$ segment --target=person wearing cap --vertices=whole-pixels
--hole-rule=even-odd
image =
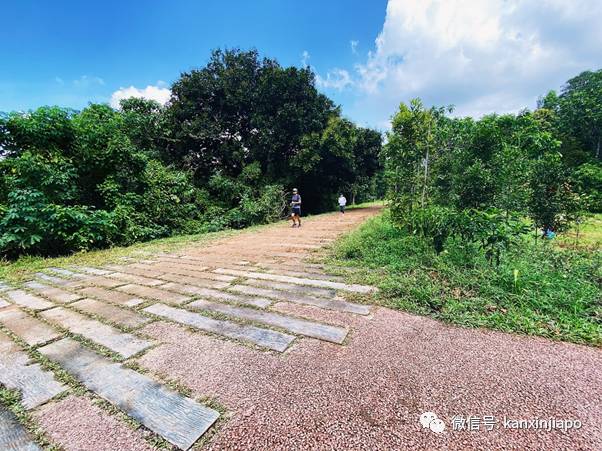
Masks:
[[[292,227],[297,227],[295,226],[301,227],[301,218],[300,220],[301,212],[301,197],[298,192],[297,188],[293,188],[293,194],[291,200],[291,205],[292,211],[291,216],[293,223]]]

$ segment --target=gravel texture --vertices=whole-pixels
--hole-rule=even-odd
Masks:
[[[53,442],[60,445],[66,451],[80,451],[84,450],[105,451],[127,450],[132,451],[145,451],[154,449],[143,439],[142,433],[131,429],[115,417],[110,415],[94,404],[88,398],[70,396],[60,401],[45,406],[36,413],[36,418]]]
[[[193,398],[212,398],[227,410],[220,428],[207,445],[208,449],[273,450],[359,450],[422,449],[602,450],[602,350],[530,337],[449,326],[430,319],[375,307],[365,316],[279,301],[266,309],[348,328],[349,334],[343,345],[300,336],[284,353],[265,351],[199,332],[171,322],[159,321],[146,325],[141,331],[160,344],[135,360],[155,378],[168,378],[191,390]],[[283,224],[247,231],[212,242],[193,245],[176,255],[162,255],[161,271],[195,275],[194,268],[212,271],[222,268],[255,271],[263,264],[271,264],[276,272],[292,271],[319,272],[319,266],[303,263],[304,256],[312,256],[316,244],[327,241],[354,227],[378,210],[370,208],[304,219],[301,230]],[[89,450],[129,450],[146,449],[140,434],[82,398],[69,398],[43,407],[37,416],[52,438],[66,449]],[[523,430],[503,428],[504,417],[514,420],[550,419],[582,421],[582,428],[569,430]],[[452,430],[452,417],[493,416],[499,421],[492,430]],[[418,420],[423,412],[434,412],[447,428],[439,434],[421,426]],[[99,299],[119,303],[118,291],[103,290]]]
[[[179,380],[200,395],[213,395],[234,414],[210,445],[211,449],[594,449],[602,449],[602,353],[598,349],[500,333],[447,326],[433,320],[379,308],[372,317],[356,325],[350,344],[344,347],[309,339],[302,340],[283,356],[257,352],[232,343],[192,334],[173,324],[158,323],[147,326],[144,331],[167,344],[148,352],[140,361],[143,366]],[[567,432],[502,429],[471,431],[452,431],[451,418],[457,415],[463,417],[493,415],[501,422],[504,416],[513,419],[579,419],[584,426]],[[445,432],[436,434],[419,426],[419,416],[426,411],[433,411],[448,425]]]

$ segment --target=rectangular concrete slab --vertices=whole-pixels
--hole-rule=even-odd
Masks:
[[[205,331],[228,337],[245,341],[270,349],[283,352],[294,339],[296,337],[271,330],[245,325],[240,325],[234,322],[212,319],[200,314],[162,304],[155,304],[144,309],[144,311],[183,324]]]
[[[38,296],[33,295],[22,290],[12,290],[4,293],[7,298],[14,303],[27,308],[34,310],[42,310],[54,307],[54,304]]]
[[[73,282],[68,285],[70,287],[77,288],[89,286],[94,286],[106,288],[113,288],[126,283],[126,282],[117,279],[113,279],[103,276],[95,276],[88,279],[81,281],[77,281]]]
[[[168,282],[161,288],[168,290],[186,294],[195,295],[199,295],[204,292],[205,289],[211,289],[200,286],[191,285],[180,283],[172,282]],[[221,282],[212,282],[211,285],[215,288],[224,288],[229,286],[229,283]]]
[[[108,302],[122,305],[130,307],[133,307],[143,303],[144,301],[138,297],[116,291],[98,287],[89,287],[79,290],[82,294],[88,297],[92,297],[98,299]]]
[[[0,407],[0,450],[7,451],[41,451],[41,448],[35,443],[30,435],[24,427],[19,422],[12,412],[1,406]]]
[[[15,307],[8,309],[4,309],[0,311],[0,323],[2,324],[29,345],[34,346],[44,343],[59,337],[60,333],[42,321]]]
[[[34,274],[37,279],[52,283],[54,285],[60,286],[64,286],[69,284],[72,283],[72,280],[67,279],[42,273],[36,273]]]
[[[248,308],[234,306],[211,302],[203,300],[193,301],[189,306],[223,314],[234,317],[258,322],[285,329],[290,332],[339,344],[343,342],[348,332],[345,328],[327,325],[315,322],[275,313]]]
[[[77,271],[94,275],[100,276],[109,274],[111,271],[106,270],[93,267],[83,266],[74,266],[73,269]]]
[[[252,272],[248,272],[219,268],[213,271],[219,273],[237,275],[243,277],[245,277],[289,283],[314,286],[359,293],[370,293],[376,291],[375,287],[353,284],[346,284],[339,282],[334,282],[326,280],[320,280],[295,277],[266,273]]]
[[[81,296],[64,290],[62,289],[43,284],[36,281],[31,281],[24,284],[24,286],[53,301],[59,303],[68,303],[76,300],[81,298]]]
[[[0,383],[10,389],[15,389],[20,391],[22,396],[21,402],[26,409],[32,409],[46,402],[50,399],[66,390],[67,387],[56,381],[51,373],[43,370],[39,364],[33,363],[25,352],[5,334],[0,331]]]
[[[107,265],[105,267],[114,271],[119,272],[137,275],[145,277],[154,278],[160,278],[163,272],[155,270],[149,269],[151,268],[145,269],[138,268],[133,265]]]
[[[183,284],[196,286],[210,288],[216,288],[218,289],[223,288],[229,285],[230,282],[218,281],[186,275],[167,273],[165,273],[160,277],[166,281]]]
[[[149,341],[135,336],[131,334],[122,332],[115,328],[97,321],[75,312],[62,307],[57,308],[45,311],[41,315],[50,322],[57,324],[73,333],[78,334],[119,354],[125,358],[129,358],[133,355],[150,347],[153,343]]]
[[[118,324],[122,326],[132,328],[141,326],[151,321],[151,319],[133,311],[100,301],[93,299],[87,298],[71,304],[71,307],[91,315],[96,315],[112,323]]]
[[[370,310],[369,306],[347,302],[343,300],[322,298],[297,293],[285,292],[283,291],[257,287],[241,284],[230,287],[229,290],[235,292],[266,297],[299,304],[310,305],[325,309],[364,315],[370,314]]]
[[[219,417],[219,413],[162,385],[149,377],[115,363],[85,348],[74,340],[64,339],[39,349],[41,353],[57,363],[79,380],[90,390],[116,406],[154,432],[181,449],[187,450],[204,434]]]
[[[114,278],[128,283],[132,283],[140,285],[149,286],[155,286],[160,285],[165,283],[165,281],[148,277],[133,274],[118,272],[114,272],[116,273],[111,273],[108,277]]]
[[[148,299],[180,304],[190,300],[190,297],[169,291],[165,289],[154,288],[133,284],[129,284],[116,288],[116,289],[123,292]]]
[[[250,285],[262,288],[267,288],[290,292],[310,295],[319,297],[332,298],[336,296],[336,291],[331,289],[327,289],[307,286],[263,280],[255,279],[248,279],[244,281],[244,285]]]
[[[237,279],[235,277],[207,272],[206,269],[188,269],[174,263],[161,262],[151,266],[147,265],[139,265],[141,266],[145,266],[150,269],[151,268],[158,271],[162,271],[166,273],[187,275],[198,278],[221,281],[231,281]]]
[[[56,274],[59,274],[68,278],[81,279],[88,278],[89,276],[88,275],[77,272],[71,271],[66,269],[53,267],[48,268],[48,270]]]
[[[339,276],[334,276],[323,274],[311,272],[297,271],[288,270],[284,269],[268,269],[264,271],[267,273],[295,277],[306,278],[316,280],[323,280],[337,282],[343,282],[343,278]]]
[[[242,294],[236,294],[212,289],[207,288],[203,289],[198,289],[196,294],[205,297],[216,299],[223,301],[236,303],[240,304],[249,305],[260,308],[265,308],[272,304],[272,300],[254,296],[249,296]]]

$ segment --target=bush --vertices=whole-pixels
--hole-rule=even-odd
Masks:
[[[387,214],[370,220],[338,243],[335,249],[336,263],[355,267],[354,282],[377,285],[380,289],[378,296],[381,303],[390,307],[427,315],[463,326],[476,327],[487,327],[504,331],[535,335],[597,346],[602,345],[601,307],[602,252],[589,250],[577,251],[557,249],[549,243],[545,246],[534,244],[532,240],[523,240],[520,247],[511,247],[498,266],[489,265],[485,255],[477,243],[469,243],[457,237],[447,239],[445,250],[438,254],[434,252],[431,242],[418,234],[414,235],[392,223]]]
[[[111,215],[105,211],[95,211],[83,206],[74,206],[70,207],[49,203],[42,192],[34,190],[15,190],[8,194],[8,206],[0,222],[0,253],[6,256],[13,257],[23,252],[48,255],[57,255],[76,250],[84,250],[109,245],[116,231]]]

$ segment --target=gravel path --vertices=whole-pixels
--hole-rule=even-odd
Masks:
[[[195,401],[205,405],[210,399],[225,409],[216,431],[203,441],[205,449],[218,450],[349,450],[430,449],[602,450],[602,350],[536,338],[450,326],[430,319],[382,308],[336,303],[334,285],[348,291],[368,291],[372,287],[337,285],[346,281],[326,275],[321,265],[308,262],[312,254],[379,211],[373,208],[307,218],[300,229],[292,229],[285,223],[249,231],[213,242],[194,245],[175,254],[153,255],[141,262],[126,262],[116,268],[124,282],[115,282],[114,268],[74,268],[47,282],[107,305],[91,312],[111,325],[117,307],[150,322],[127,333],[158,344],[128,360],[158,383],[175,382]],[[85,451],[153,449],[148,431],[131,429],[122,419],[84,397],[72,395],[36,408],[32,413],[49,439],[64,449]],[[258,321],[248,324],[226,315],[218,317],[223,329],[188,328],[180,318],[194,317],[199,321],[208,315],[199,299],[219,303],[242,303],[247,307],[316,322],[311,327],[327,324],[349,330],[343,344],[310,338],[298,330],[279,329],[295,339],[274,350],[250,340],[243,329],[270,335],[269,325]],[[534,429],[533,420],[579,421],[579,429]],[[170,321],[147,312],[157,311],[161,303],[173,313]],[[42,290],[39,295],[54,308],[58,303]],[[423,412],[432,412],[438,419],[428,416],[424,429],[419,420]],[[240,297],[241,287],[261,297]],[[6,296],[10,308],[24,298]],[[231,339],[233,327],[240,331],[238,339]],[[99,332],[92,329],[89,339],[94,342]],[[127,393],[117,400],[127,407]],[[517,429],[519,419],[529,428]],[[187,295],[176,294],[186,287]]]

